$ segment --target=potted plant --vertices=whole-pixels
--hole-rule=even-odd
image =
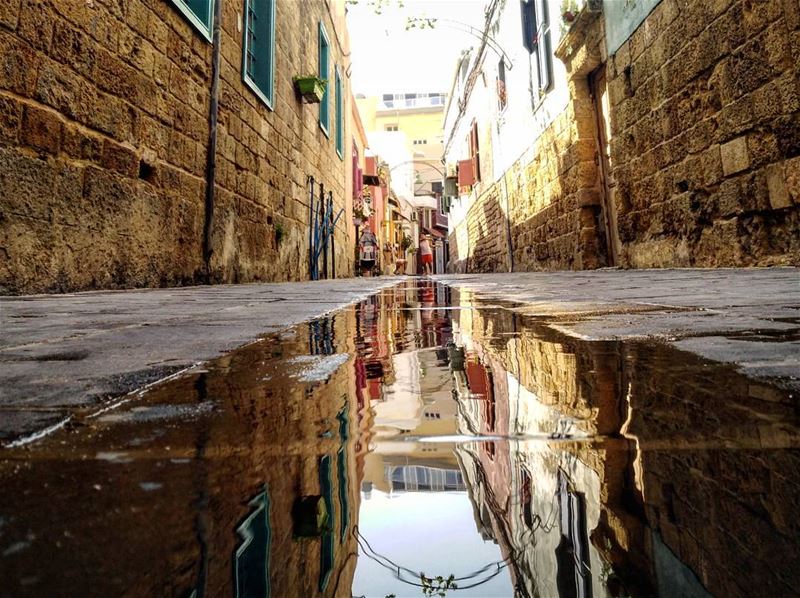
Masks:
[[[403,252],[403,253],[407,252],[410,247],[411,247],[413,243],[413,239],[408,235],[404,235],[400,242],[400,246]]]
[[[294,84],[297,91],[304,103],[320,103],[325,92],[327,81],[320,78],[314,75],[308,75],[306,76],[297,76],[293,78]]]
[[[354,226],[358,226],[367,219],[365,212],[361,206],[355,206],[353,209],[353,216]]]

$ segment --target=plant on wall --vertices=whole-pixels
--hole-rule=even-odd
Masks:
[[[307,75],[303,76],[297,76],[293,78],[294,84],[297,91],[304,103],[320,103],[324,95],[327,84],[327,80],[322,79],[314,75]]]

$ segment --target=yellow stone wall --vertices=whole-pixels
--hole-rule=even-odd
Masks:
[[[106,0],[11,0],[0,8],[0,292],[15,293],[191,284],[205,279],[202,244],[210,101],[212,46],[167,0],[131,0],[123,3]],[[330,38],[331,65],[345,66],[348,47],[343,1],[325,3],[309,0],[276,3],[275,99],[271,110],[242,82],[242,2],[222,0],[220,91],[216,186],[210,279],[216,282],[291,280],[308,278],[308,207],[307,176],[311,175],[333,193],[338,208],[347,207],[351,133],[345,129],[344,160],[335,151],[335,123],[328,138],[319,127],[317,105],[301,104],[293,89],[292,76],[317,72],[317,26],[322,21]],[[336,232],[337,274],[352,273],[353,252],[344,217]],[[349,78],[343,76],[344,114],[349,114]],[[332,124],[336,110],[330,93]]]

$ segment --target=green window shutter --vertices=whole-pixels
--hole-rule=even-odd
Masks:
[[[269,517],[270,503],[268,493],[266,489],[262,494],[257,496],[249,503],[253,510],[237,529],[241,541],[234,554],[234,566],[235,598],[248,598],[257,596],[261,598],[269,598],[271,592],[269,567],[270,563],[271,535],[271,526]]]
[[[318,76],[322,79],[326,81],[326,85],[322,100],[320,104],[319,121],[321,127],[327,136],[329,133],[330,124],[329,103],[331,83],[330,80],[329,55],[329,39],[322,23],[320,21],[319,26],[319,71]]]
[[[328,520],[325,531],[322,536],[320,550],[320,570],[318,584],[319,591],[323,593],[328,584],[333,568],[335,558],[334,551],[335,538],[333,532],[335,525],[335,519],[333,507],[333,494],[332,467],[330,455],[324,455],[319,460],[319,479],[321,491],[328,513]]]
[[[199,30],[209,42],[211,39],[211,34],[213,18],[213,10],[214,4],[213,0],[171,0],[173,5],[177,7],[182,14]]]
[[[243,34],[244,38],[243,77],[245,82],[268,107],[273,108],[274,92],[274,62],[275,40],[275,0],[245,0],[245,20]]]
[[[342,81],[338,67],[335,68],[335,106],[336,116],[336,150],[340,158],[343,159],[344,128],[343,109]]]

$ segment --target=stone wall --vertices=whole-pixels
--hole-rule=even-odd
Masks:
[[[682,7],[676,0],[664,0],[608,64],[612,130],[612,163],[619,190],[616,199],[625,264],[632,266],[722,266],[800,263],[800,88],[800,6],[794,0],[762,2],[743,0],[711,3],[694,0]]]
[[[698,267],[800,264],[800,7],[795,0],[724,0],[712,3],[701,0],[662,0],[613,56],[606,57],[604,19],[599,13],[581,13],[556,52],[567,66],[570,106],[532,145],[529,151],[473,204],[465,221],[452,233],[451,254],[455,271],[496,271],[508,268],[508,243],[492,243],[492,239],[504,233],[505,222],[483,226],[484,214],[499,213],[504,221],[507,196],[514,270],[593,268],[611,264],[627,267]],[[610,138],[607,199],[598,166],[597,123],[588,77],[602,68],[608,82]]]
[[[513,255],[513,269],[523,271],[545,269],[584,269],[606,265],[603,233],[599,221],[598,197],[595,158],[595,142],[591,136],[593,124],[579,113],[586,106],[570,104],[567,111],[558,117],[529,150],[473,203],[466,216],[451,233],[450,242],[451,270],[459,272],[487,272],[510,271],[509,249]]]
[[[166,0],[9,0],[0,10],[0,293],[57,292],[97,288],[182,285],[204,281],[227,282],[307,279],[308,223],[307,175],[323,181],[341,208],[345,200],[345,165],[317,123],[318,107],[300,104],[292,89],[292,76],[316,71],[318,21],[324,22],[331,37],[331,62],[342,65],[344,52],[335,33],[343,34],[343,16],[323,3],[306,0],[301,10],[293,3],[277,2],[274,112],[261,103],[242,82],[241,2],[222,0],[221,72],[215,215],[209,271],[203,261],[204,202],[209,129],[212,47]],[[352,272],[352,254],[344,225],[337,230],[337,274]],[[349,83],[344,78],[345,97],[349,97]]]

